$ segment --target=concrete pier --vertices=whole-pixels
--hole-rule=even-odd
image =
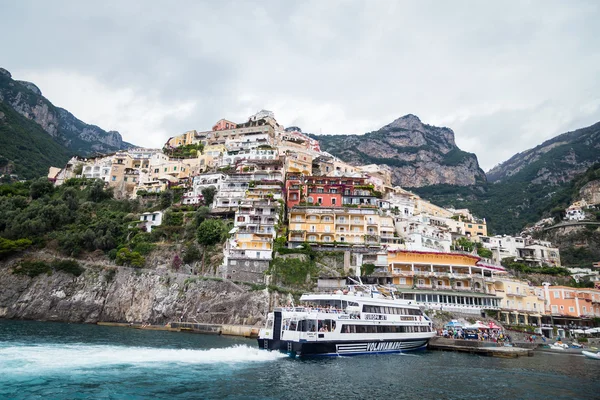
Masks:
[[[493,342],[484,342],[472,340],[458,340],[435,337],[429,343],[428,348],[432,350],[455,351],[494,357],[511,358],[515,358],[525,356],[533,356],[533,350],[531,349],[516,347],[497,346],[497,344]]]

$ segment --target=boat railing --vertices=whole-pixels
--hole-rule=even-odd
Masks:
[[[344,310],[336,308],[324,307],[318,307],[301,306],[297,307],[279,307],[279,311],[292,312],[318,313],[342,314],[347,315],[351,314]]]

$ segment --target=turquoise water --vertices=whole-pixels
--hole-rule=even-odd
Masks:
[[[86,399],[90,398],[109,399],[265,399],[487,399],[592,399],[600,397],[600,362],[579,356],[537,354],[533,357],[514,359],[502,359],[448,352],[423,352],[416,354],[366,356],[303,360],[293,359],[281,354],[259,350],[254,340],[202,335],[71,324],[0,320],[0,399]]]

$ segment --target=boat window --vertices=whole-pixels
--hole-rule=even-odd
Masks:
[[[294,321],[292,320],[289,325],[289,329],[288,330],[292,331],[296,331],[297,327],[297,321]]]
[[[273,323],[274,323],[273,319],[269,318],[271,319],[268,319],[267,324],[267,329],[272,329],[273,327]]]
[[[414,332],[428,332],[430,328],[426,326],[420,327],[405,326],[387,325],[360,325],[352,324],[350,325],[344,324],[341,329],[341,333],[345,334],[346,333],[405,333]]]
[[[300,320],[298,323],[298,331],[306,332],[307,330],[307,325],[306,320]]]
[[[316,332],[317,330],[317,321],[315,320],[305,320],[305,326],[306,330],[302,330],[305,331],[312,332]]]

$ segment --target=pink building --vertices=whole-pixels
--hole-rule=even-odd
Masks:
[[[225,119],[221,119],[212,127],[212,131],[219,131],[233,129],[236,127],[236,123],[230,121]]]

